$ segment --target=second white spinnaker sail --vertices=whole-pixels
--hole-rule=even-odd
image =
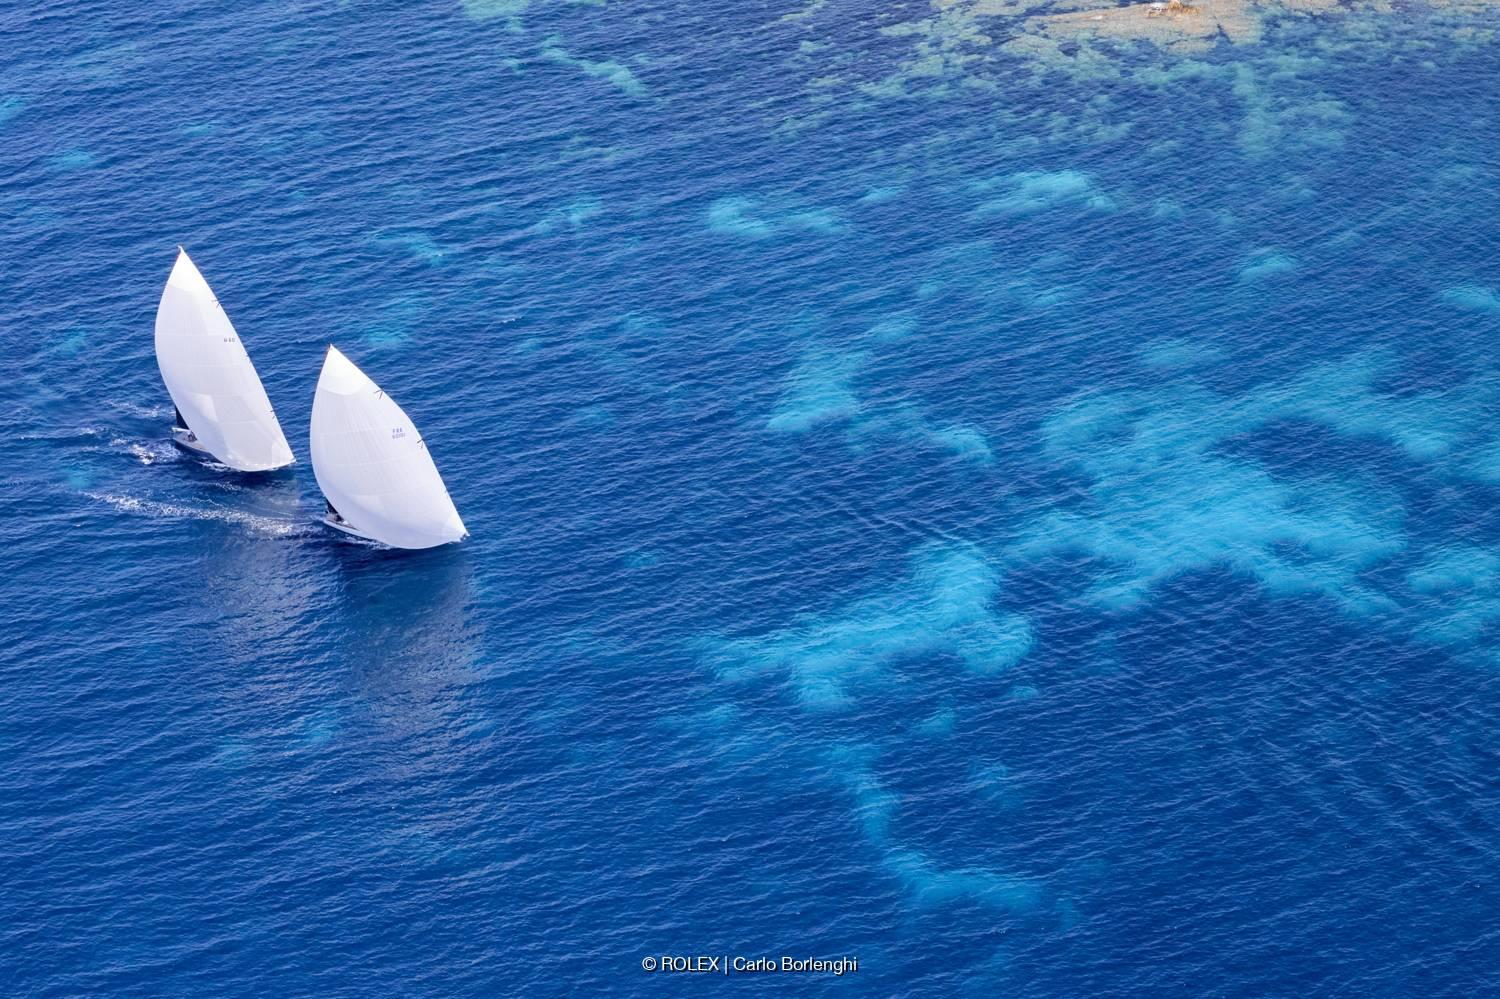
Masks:
[[[317,384],[310,426],[311,457],[316,479],[330,507],[326,522],[340,530],[399,548],[422,549],[460,540],[468,534],[421,436],[404,411],[367,376],[334,347],[330,346]]]
[[[232,324],[200,272],[181,248],[160,300],[155,327],[155,349],[160,372],[187,433],[178,439],[186,446],[205,452],[231,468],[243,471],[266,471],[292,464],[294,457],[255,369]]]

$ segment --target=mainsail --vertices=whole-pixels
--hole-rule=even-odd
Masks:
[[[329,522],[338,528],[400,548],[427,548],[463,539],[468,534],[420,434],[402,409],[342,353],[329,346],[313,401],[310,435],[311,456],[315,477],[332,510]]]
[[[162,295],[156,319],[155,348],[161,375],[176,407],[178,419],[196,437],[195,444],[229,466],[242,471],[261,471],[284,467],[295,460],[259,378],[227,315],[186,253],[181,249]]]

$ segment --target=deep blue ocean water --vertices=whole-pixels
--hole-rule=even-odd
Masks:
[[[110,1],[0,7],[0,384],[10,419],[0,511],[0,990],[8,995],[628,995],[710,988],[812,995],[1476,995],[1500,991],[1500,645],[1500,47],[1464,33],[1483,18],[1430,8],[1269,20],[1262,42],[1185,55],[1135,47],[1067,67],[1003,56],[1017,18],[981,19],[991,44],[949,37],[926,4],[719,3],[264,3],[153,8]],[[419,424],[473,537],[425,554],[379,551],[324,530],[305,435],[317,369],[329,341],[366,369]],[[171,409],[152,356],[153,311],[179,242],[191,252],[243,335],[300,461],[288,475],[236,476],[176,454],[166,441]],[[743,976],[697,983],[640,970],[646,955],[858,957],[856,974]]]

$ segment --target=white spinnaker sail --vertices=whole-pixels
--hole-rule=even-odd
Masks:
[[[259,378],[227,315],[187,254],[181,249],[162,295],[156,319],[155,349],[162,378],[176,406],[200,445],[224,464],[242,471],[271,470],[293,463],[294,457]]]
[[[347,525],[359,534],[398,548],[427,548],[462,539],[468,534],[422,438],[403,410],[343,354],[330,345],[319,379],[312,410],[310,437],[312,464],[320,489]]]

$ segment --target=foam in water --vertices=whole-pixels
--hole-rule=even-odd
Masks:
[[[248,529],[251,533],[268,537],[290,537],[315,533],[311,523],[274,518],[238,510],[218,508],[197,508],[114,493],[83,492],[90,498],[106,504],[122,512],[141,515],[152,518],[185,519],[223,522]]]
[[[173,415],[173,411],[169,408],[159,405],[147,406],[131,401],[109,403],[109,408],[143,420],[163,420]]]
[[[156,442],[144,443],[116,438],[111,441],[112,446],[124,448],[143,465],[150,465],[160,462],[177,461],[183,456],[180,450],[168,442]]]
[[[1030,650],[1033,640],[1030,624],[1020,615],[998,611],[991,606],[999,588],[1000,575],[976,548],[965,545],[937,545],[918,552],[907,577],[895,585],[859,598],[829,614],[809,616],[791,627],[761,637],[720,640],[709,656],[721,677],[737,681],[769,673],[784,673],[804,706],[837,708],[851,703],[851,688],[880,674],[893,663],[905,657],[944,654],[955,656],[972,672],[992,675],[1014,664]]]

